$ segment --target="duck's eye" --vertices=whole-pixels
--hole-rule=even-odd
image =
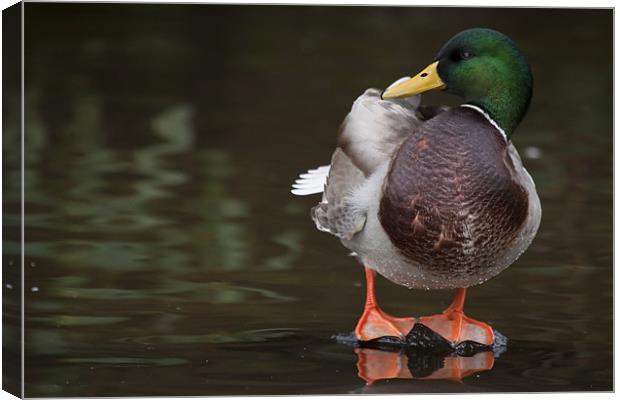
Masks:
[[[465,60],[469,59],[473,57],[473,53],[467,50],[463,50],[460,55],[461,59]]]
[[[458,62],[464,60],[470,59],[474,56],[473,52],[472,52],[468,50],[462,50],[456,49],[450,54],[450,57],[454,62]]]

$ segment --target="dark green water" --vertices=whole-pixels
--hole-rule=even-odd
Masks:
[[[25,375],[27,396],[191,395],[612,390],[612,11],[387,8],[56,5],[27,3],[26,8],[26,144]],[[356,97],[367,87],[381,87],[428,64],[446,39],[470,26],[490,26],[509,34],[529,57],[535,76],[535,93],[529,114],[513,138],[536,182],[543,206],[543,218],[539,234],[529,251],[500,276],[470,291],[465,310],[473,317],[487,321],[509,338],[508,350],[495,360],[492,369],[471,375],[459,383],[446,380],[390,379],[368,386],[359,378],[355,351],[330,339],[333,334],[352,331],[363,306],[363,271],[333,237],[316,231],[307,213],[318,197],[292,197],[288,187],[299,172],[329,161],[337,128]],[[409,291],[380,279],[378,289],[381,306],[395,315],[420,315],[438,312],[449,303],[452,292]],[[456,99],[434,93],[424,101],[455,104]],[[9,243],[4,252],[18,261],[18,243]],[[8,215],[4,223],[15,226],[19,220]],[[17,199],[4,199],[17,210]],[[411,356],[410,365],[423,362]]]

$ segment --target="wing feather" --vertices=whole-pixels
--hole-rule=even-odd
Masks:
[[[338,135],[338,146],[334,152],[329,166],[321,166],[300,174],[293,185],[292,193],[296,195],[306,195],[324,193],[321,202],[311,210],[311,215],[318,229],[344,239],[349,239],[364,227],[367,211],[361,208],[355,197],[355,191],[362,186],[377,167],[390,159],[401,144],[423,120],[417,111],[420,101],[418,97],[395,101],[385,101],[380,98],[381,91],[374,89],[368,89],[355,101],[351,110],[341,125]]]

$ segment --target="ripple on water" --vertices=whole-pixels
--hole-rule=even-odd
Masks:
[[[201,343],[205,344],[240,343],[253,343],[270,341],[275,340],[282,340],[295,337],[299,335],[299,330],[292,328],[275,328],[271,329],[264,329],[241,331],[225,331],[201,335],[174,335],[146,336],[128,337],[116,339],[116,342],[123,343],[176,344],[197,344]]]
[[[177,280],[164,282],[158,282],[157,287],[136,289],[85,287],[59,287],[53,288],[55,295],[59,297],[78,299],[105,300],[109,301],[140,300],[151,299],[160,302],[194,302],[199,301],[214,304],[229,304],[250,302],[257,303],[266,303],[289,302],[296,299],[291,296],[283,295],[269,289],[236,285],[228,282],[193,282]]]
[[[134,357],[93,357],[91,358],[64,358],[62,361],[69,363],[80,364],[100,364],[108,366],[119,367],[151,366],[161,366],[163,367],[187,364],[189,361],[181,358],[167,357],[160,358]]]

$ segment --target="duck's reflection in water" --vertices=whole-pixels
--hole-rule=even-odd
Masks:
[[[454,354],[445,356],[427,352],[419,352],[387,351],[370,348],[355,348],[354,350],[358,357],[357,365],[358,375],[369,385],[381,380],[390,379],[447,380],[459,382],[464,378],[476,373],[492,369],[494,364],[494,354],[490,351],[483,351],[467,357]]]
[[[383,380],[439,380],[454,383],[461,382],[465,378],[474,374],[492,369],[494,365],[494,360],[507,350],[508,339],[498,331],[494,331],[495,340],[491,347],[471,342],[463,342],[453,346],[444,339],[421,324],[415,324],[411,331],[404,340],[390,337],[384,337],[368,342],[359,342],[353,333],[334,336],[337,342],[353,347],[354,351],[357,355],[357,364],[358,376],[366,382],[365,393],[369,390],[374,383]]]

